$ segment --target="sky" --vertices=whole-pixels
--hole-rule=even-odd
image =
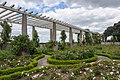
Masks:
[[[106,28],[113,25],[113,24],[118,22],[120,19],[120,1],[118,0],[18,0],[0,0],[0,4],[6,1],[9,3],[7,5],[9,6],[13,4],[15,4],[15,6],[16,8],[21,6],[23,10],[24,9],[28,9],[30,11],[34,11],[34,13],[38,12],[43,14],[44,15],[55,18],[56,19],[61,20],[66,22],[77,26],[78,27],[85,29],[87,29],[87,28],[94,32],[96,32],[103,33]],[[49,40],[49,30],[43,29],[35,29],[38,31],[41,41],[41,42],[45,42]],[[13,27],[12,35],[19,35],[21,27],[20,25],[13,25],[18,27]],[[31,36],[32,28],[30,27],[28,27],[28,32],[29,36]],[[59,40],[60,34],[60,32],[57,32],[57,40]],[[74,38],[76,38],[76,36],[74,33]],[[66,39],[69,40],[69,38]],[[76,39],[75,40],[76,42]]]

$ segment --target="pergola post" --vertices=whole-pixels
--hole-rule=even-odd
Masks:
[[[73,46],[73,37],[72,28],[70,26],[69,31],[69,38],[70,48],[74,47]]]
[[[52,41],[54,42],[53,49],[53,50],[57,50],[56,37],[56,24],[57,23],[53,22],[53,26],[52,35]]]
[[[26,14],[22,14],[22,35],[27,35],[27,15]]]
[[[50,41],[52,41],[52,29],[50,29]]]
[[[91,33],[89,33],[91,37],[93,43],[94,43],[93,34]]]
[[[32,39],[33,39],[35,32],[35,26],[32,26]]]
[[[82,30],[80,30],[79,41],[80,39],[80,44],[82,44]]]

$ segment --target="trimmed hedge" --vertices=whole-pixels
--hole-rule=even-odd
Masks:
[[[110,58],[113,59],[120,59],[120,56],[112,56],[111,54],[101,53],[96,54],[98,55],[105,56]]]
[[[4,69],[5,70],[0,70],[0,77],[2,75],[6,75],[16,72],[25,70],[29,70],[36,66],[37,66],[38,62],[38,59],[42,58],[46,55],[42,54],[34,58],[33,62],[26,66],[14,68]]]
[[[97,55],[94,55],[94,57],[86,59],[80,60],[59,60],[53,59],[50,57],[48,57],[47,61],[51,64],[59,65],[63,65],[74,64],[79,64],[81,62],[92,62],[97,60]]]
[[[26,73],[31,73],[31,71],[33,75],[36,71],[37,72],[41,70],[42,69],[37,68],[33,68],[33,69],[26,71],[21,72],[17,72],[7,75],[0,76],[0,80],[13,80],[23,77],[27,76]],[[34,72],[34,73],[33,73],[33,72]]]

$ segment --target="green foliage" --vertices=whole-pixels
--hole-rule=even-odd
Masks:
[[[57,60],[50,57],[48,57],[47,61],[51,64],[58,65],[62,65],[73,64],[71,65],[75,64],[79,64],[81,62],[89,62],[96,61],[97,60],[97,56],[95,54],[95,56],[87,59],[77,60]]]
[[[65,41],[67,37],[65,33],[65,30],[61,31],[61,38],[60,36],[61,42],[58,43],[58,49],[61,50],[65,49],[66,44]]]
[[[87,45],[92,45],[93,43],[92,38],[89,32],[85,32],[85,41]]]
[[[35,29],[35,31],[32,42],[34,44],[31,44],[35,47],[39,47],[39,37],[37,31]]]
[[[69,50],[56,52],[52,57],[53,59],[60,60],[80,60],[90,58],[94,56],[95,51],[91,49],[87,49],[89,50]]]
[[[112,36],[113,36],[113,41],[119,41],[120,43],[120,20],[118,23],[114,23],[114,25],[109,27],[104,31],[104,35],[105,37]]]
[[[8,42],[10,41],[11,31],[11,27],[13,26],[11,26],[6,22],[8,21],[4,21],[0,23],[0,24],[2,27],[3,28],[1,33],[1,37],[0,44],[1,50],[4,49],[6,49],[7,43]]]
[[[47,48],[53,48],[53,46],[56,46],[57,42],[55,41],[49,41],[46,45]]]
[[[61,36],[60,39],[61,37],[61,42],[64,44],[67,37],[65,33],[65,30],[61,31]]]
[[[31,44],[29,39],[27,35],[21,35],[13,37],[14,40],[10,43],[10,47],[11,51],[15,53],[17,55],[22,55],[22,52],[26,52],[25,53],[29,52],[30,47],[30,43]]]
[[[0,59],[10,58],[15,56],[13,52],[5,50],[1,50],[0,53]]]
[[[62,73],[66,73],[69,72],[68,68],[66,67],[61,67],[61,71]]]
[[[20,71],[29,70],[36,66],[37,66],[38,62],[38,59],[42,58],[46,55],[42,54],[34,58],[33,63],[32,61],[29,65],[20,67],[12,68],[1,70],[0,71],[0,77],[2,75],[6,75],[16,72]]]
[[[101,36],[96,34],[91,35],[93,36],[94,44],[100,44],[101,40]]]
[[[74,76],[70,76],[69,79],[70,80],[76,80],[78,79]]]
[[[8,21],[4,21],[0,23],[0,25],[1,25],[3,29],[1,34],[1,38],[4,44],[8,42],[10,39],[11,29],[12,25],[11,27],[7,22]]]

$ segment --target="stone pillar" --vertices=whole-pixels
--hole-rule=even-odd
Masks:
[[[80,37],[79,41],[80,39],[80,44],[82,44],[82,30],[80,30],[80,31],[79,39]]]
[[[52,29],[50,29],[50,41],[52,41]]]
[[[53,26],[52,35],[52,41],[56,43],[56,24],[57,23],[53,22]],[[54,45],[53,46],[53,50],[57,50],[57,44],[56,44]]]
[[[35,26],[32,26],[32,39],[33,39],[35,31]]]
[[[92,43],[94,43],[93,34],[91,33],[89,33],[91,37],[92,41]]]
[[[74,47],[73,46],[73,37],[72,28],[70,26],[69,31],[69,38],[70,48]]]
[[[22,35],[27,35],[27,18],[26,14],[22,14]]]

